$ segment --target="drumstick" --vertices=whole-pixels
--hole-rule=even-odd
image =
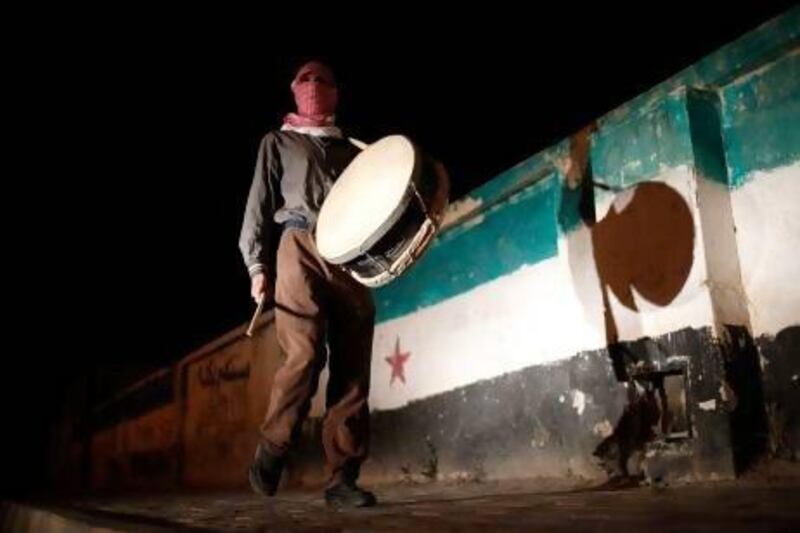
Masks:
[[[257,307],[253,315],[249,325],[246,331],[246,336],[252,337],[253,332],[256,322],[262,311],[265,299],[264,294],[265,293],[261,293],[258,298],[257,303]]]

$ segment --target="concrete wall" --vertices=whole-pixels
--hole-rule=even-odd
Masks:
[[[258,436],[258,427],[264,416],[273,377],[284,358],[277,345],[272,312],[267,312],[261,318],[252,339],[244,335],[244,327],[239,328],[188,355],[175,365],[134,384],[94,411],[94,430],[90,439],[91,457],[89,488],[99,491],[181,487],[196,488],[242,487],[246,485],[246,471],[252,459]],[[324,412],[324,394],[327,372],[323,372],[320,390],[313,400],[309,420],[302,429],[304,436],[292,455],[285,482],[294,485],[323,482],[322,455],[318,432],[318,422]],[[61,468],[80,471],[78,456],[62,461]]]
[[[270,314],[252,339],[243,336],[240,330],[192,354],[180,363],[180,401],[182,416],[182,471],[180,482],[187,486],[198,487],[233,486],[244,483],[246,470],[252,459],[257,440],[258,426],[264,415],[273,377],[282,360],[275,336]],[[314,414],[319,417],[319,407]]]
[[[747,308],[750,320],[750,330],[757,341],[763,375],[764,396],[770,430],[769,448],[773,453],[796,459],[800,448],[800,281],[800,218],[797,207],[800,203],[800,71],[800,46],[795,39],[794,48],[735,80],[720,91],[722,132],[725,149],[737,251],[742,275],[742,291],[738,297]]]
[[[372,454],[363,471],[370,480],[507,477],[637,474],[695,479],[733,476],[766,451],[795,458],[800,443],[798,331],[800,322],[800,98],[800,10],[795,8],[692,66],[567,139],[527,159],[452,204],[445,228],[421,261],[397,281],[375,292],[378,312],[372,367]],[[93,479],[98,488],[107,482],[113,457],[134,487],[147,454],[166,449],[173,459],[162,461],[158,482],[200,487],[243,485],[274,372],[281,359],[268,315],[256,339],[246,339],[241,328],[189,356],[170,371],[169,392],[139,406],[122,398],[97,413],[102,422],[93,436]],[[290,462],[289,483],[318,483],[322,478],[318,420],[323,412],[321,389]]]
[[[121,488],[142,489],[171,486],[176,478],[179,461],[178,451],[179,419],[178,404],[174,401],[173,388],[173,372],[168,368],[150,376],[128,388],[106,405],[98,406],[94,418],[94,431],[89,442],[91,461],[89,472],[89,486],[98,490],[113,490]]]
[[[800,216],[800,82],[798,43],[800,12],[796,8],[644,94],[567,140],[526,160],[463,198],[451,208],[455,224],[442,234],[430,252],[405,277],[378,291],[379,324],[376,331],[371,404],[375,410],[375,454],[368,471],[380,476],[426,470],[435,457],[439,476],[596,475],[591,458],[623,443],[652,457],[650,469],[674,458],[685,478],[729,477],[749,464],[766,447],[792,457],[797,455],[800,297]],[[658,425],[641,414],[648,396],[630,391],[643,383],[623,374],[638,363],[654,370],[682,370],[687,388],[682,398],[690,421],[690,436],[655,453],[667,435],[635,437],[637,423]],[[403,381],[392,379],[392,353],[407,353]]]

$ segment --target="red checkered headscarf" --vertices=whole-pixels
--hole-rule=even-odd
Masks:
[[[316,127],[333,126],[335,119],[335,113],[338,102],[338,92],[334,76],[330,68],[320,62],[312,61],[304,65],[300,68],[291,84],[292,90],[297,108],[297,113],[288,113],[283,121],[288,125],[298,127]]]

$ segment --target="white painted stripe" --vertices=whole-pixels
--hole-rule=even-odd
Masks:
[[[755,172],[746,183],[732,192],[732,204],[743,280],[755,336],[776,334],[788,326],[800,324],[800,162],[766,172]]]
[[[416,400],[527,367],[562,360],[582,351],[604,347],[606,343],[600,286],[594,265],[589,230],[583,228],[559,239],[559,256],[523,268],[418,312],[377,325],[374,342],[370,404],[373,409],[394,409]],[[696,232],[694,262],[686,284],[670,306],[662,308],[638,298],[640,313],[625,308],[612,297],[612,307],[622,341],[645,335],[659,335],[687,327],[701,327],[711,325],[713,318],[708,290],[704,283],[706,274],[699,224],[699,217],[695,216]],[[680,192],[696,216],[694,177],[689,168],[683,167],[664,174],[662,180]],[[411,353],[403,368],[406,382],[390,381],[392,367],[384,360],[394,352],[398,338],[401,352]]]

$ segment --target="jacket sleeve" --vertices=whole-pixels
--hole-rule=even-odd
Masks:
[[[281,163],[275,136],[269,132],[262,140],[259,147],[254,174],[247,201],[239,239],[239,247],[245,264],[251,277],[259,273],[270,274],[277,237],[276,226],[273,222],[279,199],[280,189]]]

